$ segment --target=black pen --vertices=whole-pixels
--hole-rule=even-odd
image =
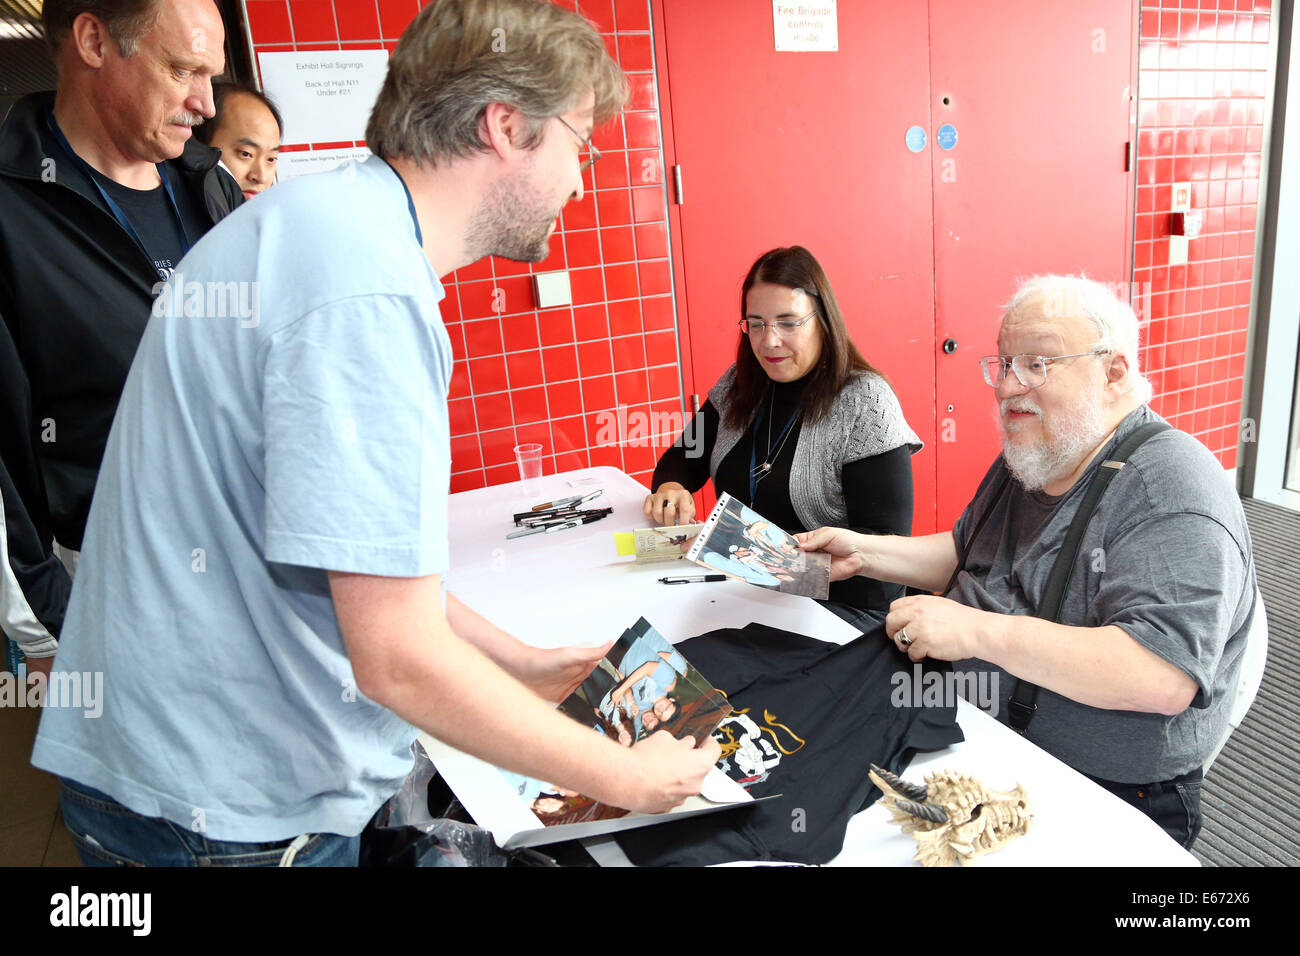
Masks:
[[[528,524],[521,530],[509,533],[506,538],[511,539],[538,533],[558,531],[576,527],[602,519],[608,516],[608,511],[544,522],[533,522]]]
[[[607,515],[601,514],[597,514],[577,519],[573,519],[563,523],[547,525],[543,526],[543,530],[548,534],[581,526],[604,518]]]
[[[564,517],[576,517],[595,513],[608,514],[613,512],[614,508],[598,509],[579,509],[575,507],[556,509],[537,512],[530,512],[515,514],[512,519],[517,526]]]
[[[724,574],[705,574],[707,575],[676,577],[666,577],[658,579],[660,583],[672,585],[677,584],[681,584],[726,581],[728,576]]]
[[[579,510],[534,516],[529,518],[524,518],[516,522],[517,526],[528,527],[595,517],[604,517],[612,513],[612,509],[598,509],[594,510]]]

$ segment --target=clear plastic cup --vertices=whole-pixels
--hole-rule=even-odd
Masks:
[[[539,443],[523,443],[514,448],[524,494],[535,494],[538,488],[538,481],[542,474],[542,458],[543,446]]]

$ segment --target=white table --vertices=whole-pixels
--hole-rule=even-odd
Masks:
[[[720,627],[743,627],[753,621],[841,644],[858,635],[851,627],[810,599],[771,592],[736,581],[666,587],[656,579],[684,569],[678,564],[639,565],[616,554],[613,533],[648,525],[640,510],[647,490],[617,469],[602,467],[543,477],[529,496],[515,483],[451,495],[449,516],[452,563],[447,588],[476,611],[525,642],[544,647],[606,642],[644,615],[669,641],[679,641]],[[994,789],[1010,789],[1023,782],[1032,803],[1036,820],[1028,835],[976,861],[975,865],[1128,865],[1195,866],[1198,862],[1145,816],[963,700],[956,715],[967,740],[958,745],[914,758],[904,778],[919,781],[927,771],[950,769],[972,774]],[[832,865],[906,865],[912,861],[916,841],[888,823],[889,813],[877,803],[851,820],[844,849]],[[538,503],[602,488],[604,495],[582,507],[615,507],[610,517],[579,528],[506,540],[515,529],[510,516]],[[627,861],[611,838],[587,843],[594,856],[605,865]]]

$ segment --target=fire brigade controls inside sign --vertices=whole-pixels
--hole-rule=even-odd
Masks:
[[[780,52],[833,52],[838,50],[837,11],[837,0],[773,0],[775,51]]]

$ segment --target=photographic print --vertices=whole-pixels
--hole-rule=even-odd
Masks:
[[[561,703],[560,709],[574,719],[626,747],[632,747],[661,729],[679,739],[689,736],[698,741],[711,734],[732,711],[730,704],[672,645],[643,618],[627,629],[579,688]],[[543,825],[549,826],[615,818],[628,813],[548,783],[502,771],[514,791]]]
[[[688,560],[757,586],[812,598],[825,599],[829,596],[830,558],[824,553],[802,551],[794,537],[724,492],[687,555]]]

